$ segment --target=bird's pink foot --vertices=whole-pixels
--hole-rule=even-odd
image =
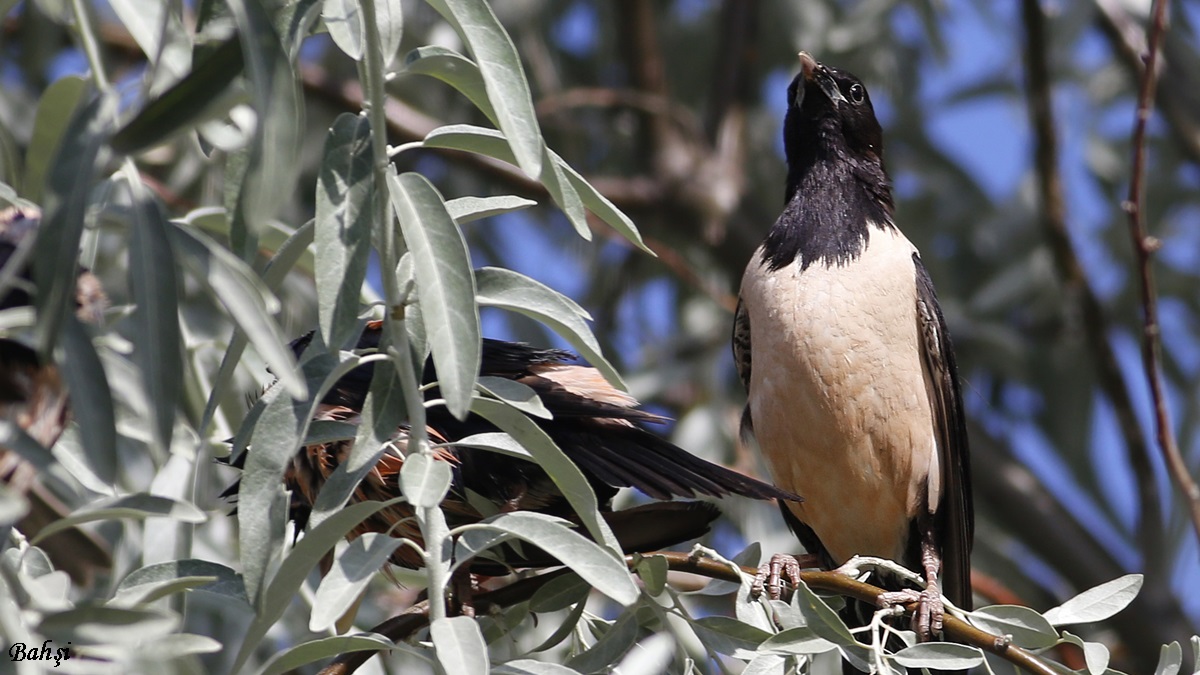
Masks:
[[[933,640],[935,636],[942,632],[945,609],[940,590],[935,582],[919,594],[918,606],[913,618],[913,628],[920,642],[928,642]]]
[[[877,597],[879,609],[918,603],[910,623],[920,642],[929,642],[942,631],[945,610],[940,591],[935,584],[925,590],[919,591],[908,589],[882,593]]]
[[[813,560],[811,556],[802,556],[798,558],[788,554],[773,554],[767,563],[760,565],[751,589],[751,596],[756,598],[762,596],[765,588],[768,599],[781,599],[783,592],[783,583],[785,579],[793,588],[799,583],[802,563],[812,564]]]

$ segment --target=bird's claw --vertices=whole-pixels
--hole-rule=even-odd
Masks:
[[[930,588],[920,591],[909,589],[882,593],[877,598],[877,605],[882,609],[910,604],[916,602],[917,606],[912,617],[912,627],[920,642],[929,642],[942,631],[945,608],[939,589],[935,585]]]
[[[938,634],[942,633],[945,610],[940,591],[935,583],[919,594],[918,606],[913,618],[913,627],[920,642],[929,642]]]
[[[794,588],[799,583],[801,576],[801,564],[794,556],[786,554],[773,554],[767,563],[760,565],[751,588],[751,597],[756,598],[762,596],[765,588],[768,599],[777,600],[781,598],[783,589],[782,581],[786,579]]]

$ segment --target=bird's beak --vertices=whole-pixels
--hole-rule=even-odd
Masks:
[[[818,62],[807,52],[801,51],[799,55],[803,76],[806,82],[815,82],[831,102],[835,104],[846,100],[827,68]]]

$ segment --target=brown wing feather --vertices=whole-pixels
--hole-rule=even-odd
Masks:
[[[939,504],[931,504],[942,552],[942,583],[945,594],[959,607],[968,610],[972,607],[970,576],[970,556],[973,538],[973,508],[970,485],[969,448],[957,369],[952,346],[931,280],[918,255],[914,254],[919,318],[921,322],[922,350],[926,371],[932,386],[929,394],[934,417],[941,471]]]

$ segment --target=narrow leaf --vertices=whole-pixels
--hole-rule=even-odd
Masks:
[[[792,603],[801,613],[805,618],[807,626],[812,629],[815,634],[839,646],[848,646],[856,642],[842,618],[821,598],[814,593],[801,579],[796,588]]]
[[[623,605],[628,606],[634,603],[638,596],[638,590],[623,560],[615,557],[608,551],[568,527],[559,519],[534,512],[512,512],[501,514],[480,523],[462,528],[468,532],[475,530],[493,530],[516,537],[534,544],[565,564],[596,589]]]
[[[178,223],[170,230],[171,239],[183,262],[195,278],[209,287],[260,354],[293,397],[300,398],[306,396],[307,387],[295,365],[295,358],[281,329],[271,316],[279,310],[279,302],[248,265],[198,230]]]
[[[336,347],[344,346],[356,331],[359,305],[370,251],[373,193],[373,174],[370,124],[365,117],[343,113],[335,121],[326,139],[317,188],[315,225],[316,257],[316,280],[319,326],[326,344]]]
[[[411,51],[405,58],[404,72],[430,76],[449,84],[465,96],[496,126],[500,126],[496,112],[491,103],[482,74],[476,64],[459,53],[441,46],[424,46]]]
[[[354,0],[323,0],[321,12],[321,17],[334,43],[339,49],[353,60],[358,61],[363,59],[365,44],[364,32],[365,28],[362,14],[359,9],[359,3]]]
[[[696,620],[691,624],[703,644],[721,653],[736,656],[740,655],[751,658],[757,648],[770,637],[770,633],[727,616],[710,616]]]
[[[31,463],[37,470],[44,470],[54,465],[56,460],[53,454],[14,422],[4,419],[0,419],[0,447],[16,452],[22,459]]]
[[[490,668],[487,648],[479,629],[479,624],[472,618],[463,616],[448,618],[439,618],[430,624],[430,633],[439,663],[444,672],[456,675],[487,675]]]
[[[169,449],[173,432],[177,402],[182,393],[183,341],[179,325],[175,254],[167,235],[168,225],[157,203],[149,197],[141,197],[144,188],[131,186],[135,202],[131,210],[132,228],[129,256],[129,282],[136,309],[132,317],[133,325],[134,359],[142,374],[142,382],[152,413],[151,428],[153,440],[164,450]]]
[[[393,551],[401,544],[401,540],[377,533],[366,533],[352,541],[348,547],[337,556],[329,572],[321,582],[317,590],[309,623],[309,630],[316,632],[327,631],[350,608],[374,575],[386,562]]]
[[[552,419],[553,415],[544,405],[535,391],[530,387],[514,380],[500,377],[485,376],[479,378],[477,385],[481,391],[531,416],[546,419]]]
[[[271,218],[291,193],[300,167],[298,156],[302,146],[304,110],[295,73],[265,6],[255,0],[230,0],[228,4],[237,24],[255,109],[258,114],[258,122],[242,187],[239,193],[236,219],[245,230],[246,240],[241,242],[234,236],[234,245],[243,259],[249,260],[255,251],[251,246],[267,220]]]
[[[579,675],[578,671],[569,667],[551,662],[547,662],[530,659],[518,659],[495,666],[492,670],[492,675]]]
[[[246,637],[239,651],[231,672],[238,672],[270,628],[283,614],[312,569],[328,551],[351,530],[365,519],[381,509],[402,501],[398,499],[385,502],[360,502],[349,506],[308,531],[283,560],[266,589],[262,593],[262,601],[259,611],[245,632]]]
[[[978,648],[954,643],[926,643],[908,647],[896,653],[893,657],[898,664],[910,668],[926,668],[936,670],[966,670],[981,665],[984,661],[984,655]]]
[[[610,383],[622,390],[627,389],[616,369],[604,358],[598,342],[586,322],[591,316],[572,300],[543,284],[511,270],[491,267],[485,267],[476,271],[477,299],[480,306],[491,306],[518,312],[544,323],[569,342],[590,364],[598,369]]]
[[[77,110],[84,98],[87,88],[87,81],[81,76],[66,76],[56,80],[48,86],[42,95],[33,116],[33,128],[26,157],[23,195],[33,203],[43,202],[51,165]]]
[[[199,523],[207,520],[207,516],[194,505],[165,497],[142,493],[119,497],[103,499],[85,506],[43,528],[31,542],[35,544],[55,533],[83,523],[113,519],[131,519],[138,520],[153,517],[168,517],[182,523]]]
[[[385,68],[390,67],[395,60],[402,42],[404,21],[403,0],[374,0],[378,34]]]
[[[538,464],[550,477],[568,501],[593,538],[606,546],[617,560],[623,557],[620,547],[607,523],[600,517],[594,491],[587,479],[574,463],[559,449],[552,439],[526,415],[503,403],[477,397],[472,403],[472,411],[482,416],[513,437],[534,457]]]
[[[479,448],[527,460],[534,461],[533,456],[518,442],[509,434],[501,432],[488,432],[486,433],[474,434],[449,444],[453,446]]]
[[[464,419],[469,409],[480,362],[481,341],[478,310],[475,301],[475,282],[466,245],[461,233],[446,209],[441,196],[427,179],[413,172],[397,176],[391,172],[388,181],[392,204],[400,223],[406,244],[412,252],[418,295],[441,391],[449,411],[459,419]]]
[[[1041,649],[1051,646],[1057,642],[1058,634],[1050,623],[1040,614],[1029,608],[1013,605],[996,605],[977,610],[969,614],[971,622],[983,630],[998,635],[1011,635],[1015,644],[1026,649]]]
[[[348,653],[360,651],[385,651],[394,648],[393,643],[384,636],[372,633],[327,637],[309,641],[290,648],[272,657],[263,668],[258,675],[278,675],[295,672],[302,666],[324,659]]]
[[[240,574],[225,565],[205,560],[183,559],[150,565],[133,571],[126,576],[117,587],[116,596],[138,594],[142,586],[151,586],[182,579],[191,579],[206,578],[215,580],[195,588],[195,590],[216,594],[249,605]]]
[[[456,198],[446,202],[447,210],[457,223],[461,225],[466,223],[493,216],[517,211],[538,205],[535,201],[509,195],[510,196],[480,197],[469,196]]]
[[[135,644],[165,637],[179,626],[180,618],[176,615],[148,609],[136,609],[96,606],[84,606],[47,615],[38,626],[39,633],[54,636],[55,641],[72,642],[78,645],[106,643]]]
[[[256,421],[248,415],[248,420],[253,424],[250,445],[241,479],[238,501],[239,538],[245,587],[249,596],[256,606],[260,605],[262,584],[271,560],[282,544],[283,529],[275,524],[275,519],[280,516],[274,509],[286,508],[282,492],[282,480],[287,467],[307,433],[317,402],[333,383],[360,363],[359,357],[346,353],[339,353],[336,358],[326,353],[319,353],[315,344],[308,349],[316,355],[302,365],[307,389],[314,394],[311,398],[294,399],[278,388],[268,391],[263,398],[266,402]],[[234,442],[235,448],[244,440],[240,431]]]
[[[591,239],[590,231],[586,221],[580,214],[577,204],[581,204],[640,249],[653,255],[652,251],[646,246],[632,220],[592,186],[556,153],[546,149],[547,165],[554,164],[558,172],[544,171],[541,179],[556,204],[562,209],[577,231],[584,239]],[[483,154],[514,164],[515,159],[501,132],[491,129],[469,125],[446,125],[430,132],[424,140],[425,147],[454,149]]]
[[[181,577],[142,584],[122,592],[118,592],[105,604],[109,606],[130,608],[148,604],[167,596],[207,585],[216,581],[218,577],[208,576],[196,576],[192,577]]]
[[[1160,653],[1160,657],[1153,675],[1177,675],[1182,665],[1182,648],[1178,642],[1172,642],[1161,647]]]
[[[585,651],[570,658],[567,662],[569,666],[581,672],[589,673],[605,671],[609,665],[615,663],[633,647],[638,637],[638,626],[635,612],[627,611],[612,623],[595,644]],[[632,672],[658,672],[654,670],[646,671],[633,670]]]
[[[531,177],[542,176],[544,145],[532,102],[532,97],[521,60],[511,39],[487,3],[476,0],[429,0],[430,4],[455,26],[474,56],[487,91],[487,97],[495,111],[498,125],[508,140],[519,166]]]
[[[101,150],[107,140],[116,106],[116,97],[102,94],[93,98],[72,116],[49,166],[45,184],[44,215],[37,232],[34,253],[35,281],[38,291],[36,299],[38,351],[46,356],[51,354],[65,316],[71,311],[75,297],[78,258],[86,211]]]
[[[1062,637],[1063,641],[1080,647],[1084,655],[1088,675],[1105,675],[1110,659],[1110,654],[1106,646],[1100,643],[1086,641],[1064,630]]]
[[[586,599],[591,589],[590,585],[577,574],[565,574],[555,578],[538,589],[529,600],[529,611],[536,613],[544,613],[560,611]]]
[[[1044,618],[1053,625],[1058,626],[1102,621],[1111,617],[1126,607],[1137,595],[1143,585],[1143,574],[1129,574],[1087,590],[1044,613]]]
[[[80,429],[85,430],[79,437],[84,449],[80,456],[94,474],[103,482],[110,485],[116,482],[118,458],[114,407],[111,390],[101,362],[86,328],[74,315],[68,315],[63,327],[60,363],[60,371],[64,376],[70,396],[71,412]]]
[[[380,360],[374,362],[372,379],[362,409],[358,428],[351,435],[354,441],[349,454],[325,482],[314,504],[309,522],[311,527],[317,525],[330,515],[343,507],[360,482],[375,466],[397,436],[399,427],[407,416],[403,393],[392,360],[376,355]]]
[[[793,654],[808,655],[822,653],[837,649],[838,645],[817,635],[811,627],[801,626],[786,629],[772,636],[761,644],[758,648],[761,653]]]
[[[215,48],[200,55],[185,77],[148,103],[113,136],[112,146],[115,151],[125,154],[135,154],[159,144],[180,132],[190,129],[216,114],[213,103],[222,99],[221,94],[242,72],[244,66],[242,46],[239,36],[235,34]]]

